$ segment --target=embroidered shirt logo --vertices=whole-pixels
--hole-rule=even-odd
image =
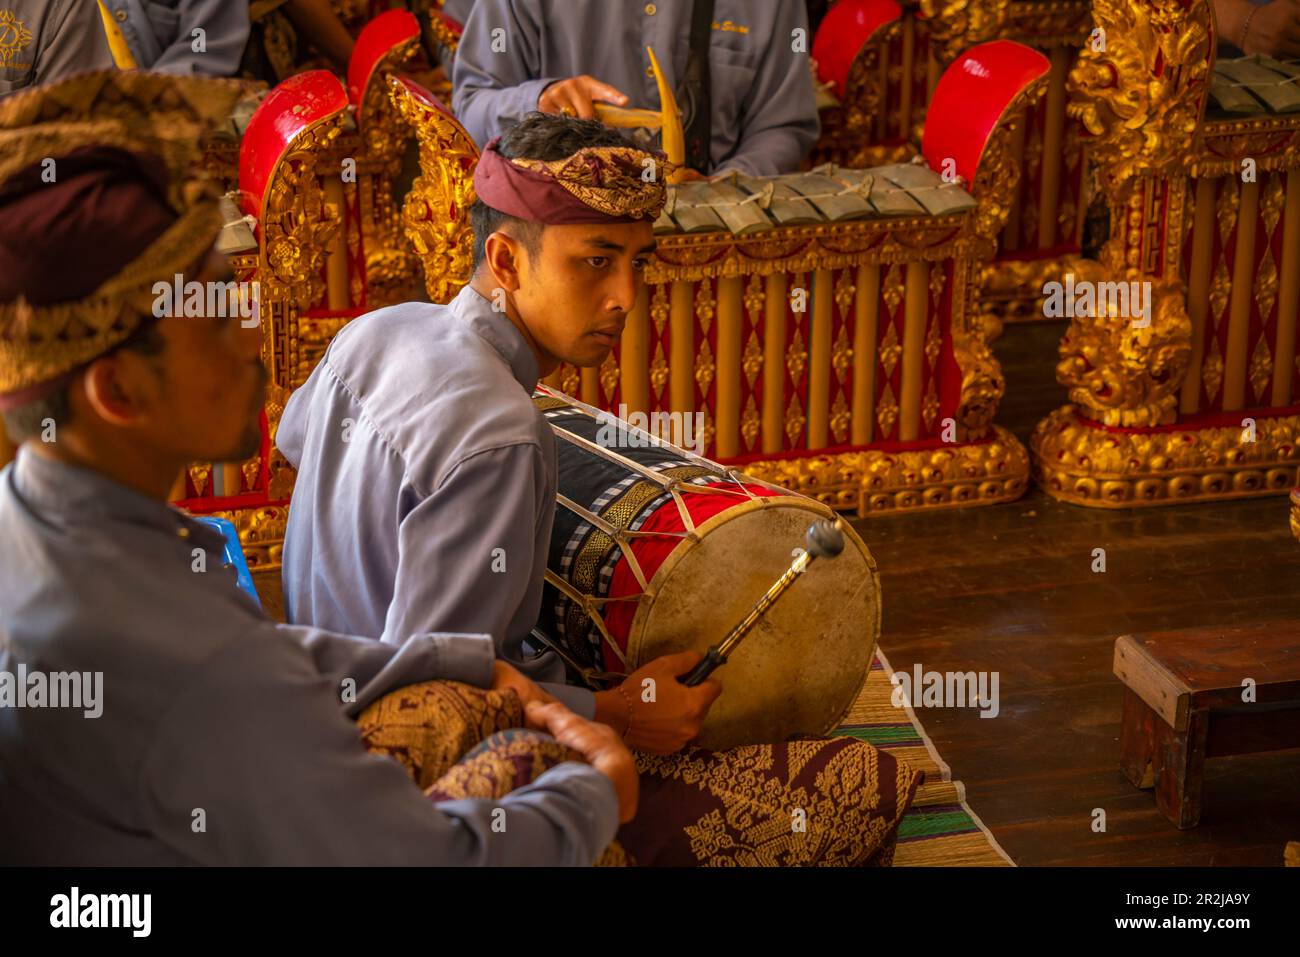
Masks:
[[[26,66],[16,62],[20,52],[31,44],[33,38],[31,32],[12,10],[0,10],[0,67]]]
[[[731,32],[746,35],[749,33],[749,27],[745,25],[736,23],[730,20],[723,21],[713,21],[711,29],[723,32]]]

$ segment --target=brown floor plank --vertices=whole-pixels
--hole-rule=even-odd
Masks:
[[[1156,865],[1224,864],[1279,865],[1285,841],[1300,839],[1300,750],[1207,761],[1202,824],[1180,833],[1158,813],[1152,792],[1133,789],[1118,768],[1122,686],[1111,672],[1114,639],[1123,632],[1300,619],[1300,546],[1289,533],[1286,497],[1120,511],[1095,510],[1062,504],[1033,488],[1023,500],[1006,505],[854,522],[880,564],[883,596],[882,647],[898,670],[999,671],[1001,710],[995,719],[980,719],[976,710],[920,709],[917,714],[956,778],[965,782],[971,804],[1018,864]],[[996,347],[1009,387],[999,420],[1026,441],[1034,423],[1065,397],[1051,376],[1061,323],[1009,326]],[[1107,813],[1107,833],[1091,831],[1091,809],[1101,807]],[[1106,573],[1091,572],[1093,548],[1106,548]]]

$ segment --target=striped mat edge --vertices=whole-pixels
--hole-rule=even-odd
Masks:
[[[926,773],[926,781],[918,788],[915,800],[900,824],[894,866],[1016,866],[975,812],[967,805],[964,784],[952,780],[951,770],[935,748],[909,703],[902,710],[891,703],[893,669],[878,646],[865,684],[835,735],[853,737],[867,742]]]

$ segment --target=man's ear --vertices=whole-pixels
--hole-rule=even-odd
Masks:
[[[146,410],[146,396],[140,378],[148,373],[144,358],[124,351],[94,361],[88,366],[78,385],[79,396],[94,415],[106,422],[117,427],[128,427],[137,423]]]
[[[521,255],[525,252],[521,243],[501,230],[489,234],[485,242],[485,263],[496,285],[511,293],[517,291],[520,286],[519,265]]]

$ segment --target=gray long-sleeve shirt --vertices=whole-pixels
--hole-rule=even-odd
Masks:
[[[250,30],[249,5],[241,0],[102,0],[118,24],[137,63],[142,69],[183,75],[232,76],[237,75]],[[202,44],[198,44],[194,30],[201,30]]]
[[[680,85],[688,57],[692,0],[658,0],[651,4],[604,0],[476,0],[455,59],[453,105],[459,119],[480,147],[537,107],[538,98],[551,82],[586,73],[617,88],[629,98],[626,106],[659,109],[659,99],[645,47],[652,47],[682,109],[686,109]],[[807,51],[812,47],[803,0],[716,0],[709,56],[711,103],[711,173],[735,169],[748,175],[772,175],[795,170],[816,141],[820,127]]]
[[[563,685],[564,665],[551,654],[530,658],[522,646],[538,618],[556,494],[555,438],[530,398],[538,377],[537,359],[507,316],[467,285],[448,306],[411,303],[381,309],[354,320],[339,333],[308,380],[291,396],[278,427],[275,444],[298,470],[285,540],[282,573],[287,620],[397,643],[414,632],[459,629],[491,634],[500,657],[513,663],[579,714],[592,718],[596,704],[590,691]]]
[[[0,744],[0,864],[590,864],[617,831],[617,798],[608,779],[583,763],[562,763],[503,799],[431,803],[391,758],[366,754],[350,716],[388,690],[439,677],[488,686],[494,649],[482,634],[418,634],[395,646],[308,628],[273,625],[236,585],[232,569],[222,567],[222,537],[179,512],[95,473],[24,451],[0,473]],[[94,707],[33,707],[13,696],[18,676],[97,673],[103,676]],[[492,828],[495,807],[504,809],[505,832]]]
[[[100,15],[95,3],[84,0],[5,0],[0,12],[10,16],[0,27],[0,97],[27,87],[51,82],[81,71],[113,69],[114,65]]]

